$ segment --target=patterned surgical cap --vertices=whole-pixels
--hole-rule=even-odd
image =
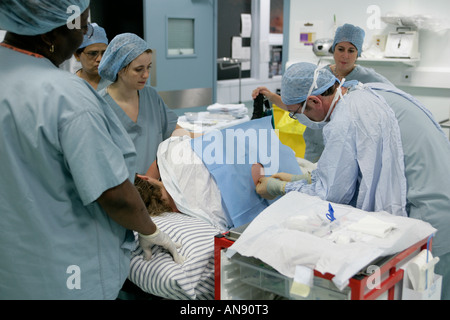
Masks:
[[[99,73],[101,77],[110,81],[115,82],[117,77],[118,72],[129,64],[143,53],[150,48],[146,41],[145,41],[136,35],[131,33],[125,33],[116,36],[110,43],[104,55],[103,56],[99,66]]]
[[[315,80],[317,66],[311,63],[302,62],[291,65],[286,71],[282,79],[281,95],[283,103],[286,105],[292,105],[304,102],[307,98],[311,88],[313,87],[310,95],[319,95],[325,92],[329,88],[339,81],[331,72],[324,68],[321,68],[318,72],[317,78]],[[313,88],[314,80],[316,81],[315,85]]]
[[[338,28],[335,35],[334,42],[332,46],[332,51],[334,53],[335,47],[338,43],[345,42],[349,42],[353,44],[357,49],[358,53],[358,57],[360,57],[362,52],[362,48],[364,41],[365,34],[364,30],[359,27],[349,24],[345,24]]]

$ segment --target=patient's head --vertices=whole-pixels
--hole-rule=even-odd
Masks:
[[[163,185],[160,181],[153,179],[143,179],[136,175],[134,184],[140,195],[148,211],[151,216],[156,216],[160,215],[165,212],[178,212],[174,204],[172,199],[165,189]]]

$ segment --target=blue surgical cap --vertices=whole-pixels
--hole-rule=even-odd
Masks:
[[[0,29],[12,32],[17,34],[30,36],[44,34],[48,32],[64,25],[79,17],[89,6],[90,0],[1,0],[0,3]]]
[[[99,73],[101,77],[110,81],[115,82],[119,71],[125,67],[147,50],[151,49],[145,41],[136,35],[131,33],[125,33],[116,36],[110,43],[104,55],[103,56],[99,66]]]
[[[365,34],[364,30],[359,27],[349,24],[345,24],[337,29],[332,47],[332,51],[334,53],[335,47],[338,43],[345,42],[349,42],[353,44],[357,49],[358,53],[358,57],[360,57],[362,52],[362,48],[364,40]]]
[[[93,28],[93,33],[91,37],[87,36],[89,35],[84,35],[84,37],[83,42],[79,48],[80,49],[82,49],[93,44],[102,43],[108,45],[108,40],[107,35],[104,28],[100,27],[95,23],[90,24]]]
[[[292,105],[304,102],[307,98],[314,81],[315,72],[318,67],[315,64],[304,62],[291,65],[286,71],[282,78],[281,92],[282,102],[286,105]],[[340,82],[327,68],[322,68],[318,71],[319,73],[316,82],[317,87],[314,87],[311,95],[319,95],[323,93],[337,82]]]

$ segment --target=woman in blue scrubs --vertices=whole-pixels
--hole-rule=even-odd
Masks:
[[[133,141],[137,152],[137,162],[135,172],[139,174],[152,176],[149,170],[156,157],[157,149],[160,143],[170,137],[176,129],[181,129],[177,124],[178,118],[176,114],[168,108],[162,99],[154,89],[147,84],[152,64],[152,51],[146,42],[135,34],[126,33],[116,36],[110,43],[99,66],[99,72],[102,77],[113,82],[106,89],[101,91],[100,95],[108,102],[126,129]]]
[[[151,247],[155,244],[162,245],[172,253],[176,261],[182,262],[175,245],[166,234],[160,232],[147,213],[144,205],[133,184],[136,155],[134,146],[117,117],[91,86],[78,77],[58,68],[61,63],[70,58],[82,42],[84,34],[89,34],[88,15],[89,0],[12,0],[0,2],[0,29],[7,30],[4,42],[0,44],[0,175],[0,257],[0,299],[115,299],[128,275],[131,252],[136,246],[132,229],[140,233],[139,240],[147,259],[151,257]]]
[[[93,35],[85,35],[82,44],[74,54],[75,59],[81,63],[82,68],[76,71],[76,75],[85,80],[96,90],[99,91],[103,89],[111,83],[108,80],[101,78],[98,72],[98,67],[105,51],[108,45],[108,39],[104,28],[100,27],[96,23],[92,23],[93,31]]]

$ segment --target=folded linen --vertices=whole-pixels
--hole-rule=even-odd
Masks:
[[[369,216],[367,216],[348,226],[348,230],[355,231],[370,235],[376,236],[380,238],[384,238],[397,226],[393,223],[386,222],[376,218]]]

